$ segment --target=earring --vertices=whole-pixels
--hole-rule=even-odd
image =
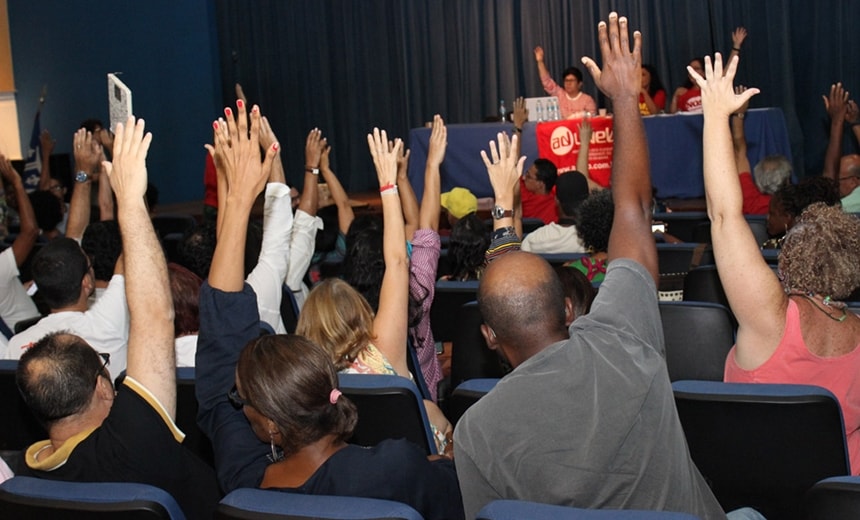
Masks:
[[[279,458],[276,446],[274,439],[274,434],[277,432],[271,431],[269,432],[270,436],[271,458],[271,460],[273,463],[279,460]]]

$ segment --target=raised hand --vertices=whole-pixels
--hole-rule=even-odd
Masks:
[[[742,45],[748,34],[744,26],[740,26],[735,29],[732,33],[733,50],[736,49],[740,49]]]
[[[854,100],[849,100],[847,104],[845,116],[845,121],[852,124],[857,122],[860,117],[860,109],[857,104]]]
[[[485,150],[481,150],[481,156],[485,165],[497,202],[503,198],[508,202],[512,203],[514,194],[519,187],[519,182],[522,172],[525,156],[516,157],[516,149],[519,137],[515,135],[512,140],[508,138],[507,134],[499,132],[496,141],[490,141],[490,156]]]
[[[408,182],[408,165],[410,154],[410,150],[404,148],[401,149],[401,150],[397,157],[398,181],[399,182],[403,181]],[[393,146],[393,143],[389,141],[389,146],[390,150]]]
[[[246,203],[252,203],[265,184],[270,173],[274,157],[280,148],[278,142],[274,143],[268,148],[265,158],[261,163],[259,140],[261,118],[259,109],[256,105],[251,109],[249,128],[245,102],[238,100],[235,119],[232,111],[228,106],[224,110],[226,120],[215,121],[212,126],[215,131],[215,146],[205,145],[215,160],[216,168],[223,174],[227,184],[227,197],[239,199]]]
[[[11,185],[14,185],[16,181],[21,183],[21,177],[14,168],[8,158],[1,154],[0,155],[0,176],[2,176],[2,179]]]
[[[77,170],[85,172],[89,174],[93,173],[97,170],[103,155],[103,150],[101,145],[93,135],[84,128],[79,128],[73,136],[74,156]]]
[[[528,111],[526,107],[525,99],[521,96],[514,100],[512,117],[515,128],[522,130],[523,126],[528,120]]]
[[[56,141],[52,137],[50,133],[47,129],[43,129],[40,135],[40,143],[43,156],[50,156],[55,148]]]
[[[135,120],[134,116],[130,116],[124,126],[121,122],[117,124],[111,163],[106,161],[102,164],[110,180],[111,187],[116,195],[120,209],[126,204],[140,202],[142,205],[147,186],[147,171],[145,161],[152,138],[152,134],[148,132],[144,134],[145,123],[143,119]]]
[[[743,114],[748,110],[750,98],[747,98],[745,101],[738,109],[735,113]],[[742,85],[737,85],[734,89],[735,94],[739,96],[744,93],[747,89],[747,87]]]
[[[535,60],[539,62],[545,61],[544,60],[544,51],[541,46],[537,46],[534,48],[534,52]]]
[[[401,139],[396,139],[390,148],[386,131],[374,128],[372,133],[367,135],[368,146],[372,157],[377,174],[379,185],[381,189],[396,186],[397,176],[397,158],[403,145]]]
[[[271,146],[278,142],[277,136],[274,133],[266,116],[261,116],[259,140],[260,146],[263,152],[267,151]]]
[[[822,96],[826,110],[831,120],[844,120],[849,100],[849,92],[845,90],[841,81],[831,85],[829,96],[825,95]]]
[[[713,62],[709,56],[705,56],[705,77],[700,76],[691,66],[687,67],[688,72],[701,89],[703,111],[706,118],[727,117],[748,103],[750,98],[760,92],[758,88],[749,88],[736,95],[732,83],[737,70],[738,58],[734,57],[730,60],[727,70],[723,71],[722,57],[720,53],[716,53]]]
[[[429,141],[427,157],[427,163],[438,166],[443,162],[447,146],[447,128],[441,116],[436,113],[433,120],[431,133]]]
[[[609,26],[602,20],[598,25],[599,43],[603,60],[603,71],[598,67],[594,60],[588,57],[583,57],[582,62],[590,72],[598,88],[614,101],[623,98],[635,98],[638,104],[638,98],[641,88],[641,35],[639,31],[634,31],[634,45],[631,52],[626,17],[619,18],[616,12],[612,12],[609,16]]]
[[[322,137],[321,130],[314,128],[309,133],[306,139],[305,156],[305,168],[319,168],[321,152],[326,145],[326,139]]]

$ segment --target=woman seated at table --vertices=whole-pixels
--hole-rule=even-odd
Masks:
[[[583,80],[582,72],[577,67],[569,67],[562,72],[563,87],[558,85],[551,76],[544,62],[544,50],[538,45],[534,50],[534,54],[542,84],[547,94],[558,97],[560,115],[562,119],[572,119],[584,117],[586,113],[595,114],[597,110],[597,104],[591,96],[581,91]]]
[[[692,76],[688,75],[687,81],[684,86],[677,88],[673,95],[670,106],[669,112],[673,114],[679,112],[685,112],[696,113],[701,112],[701,91],[698,85],[694,83]],[[699,58],[694,58],[689,62],[688,67],[701,75],[704,75],[704,61]]]
[[[641,68],[641,74],[642,80],[639,98],[640,113],[643,115],[652,115],[657,114],[663,111],[665,107],[666,97],[666,93],[660,80],[657,70],[653,65],[647,64],[643,64]]]
[[[817,385],[829,389],[838,399],[842,408],[852,474],[860,472],[860,353],[860,319],[841,302],[860,282],[857,260],[860,256],[860,220],[837,207],[819,203],[809,206],[786,235],[779,256],[779,277],[774,274],[763,258],[742,212],[742,194],[732,156],[731,137],[726,122],[730,114],[759,90],[753,88],[736,96],[731,85],[737,68],[737,59],[730,60],[724,77],[721,57],[717,53],[713,65],[706,63],[707,80],[695,71],[690,72],[701,89],[704,114],[704,179],[715,259],[722,284],[738,324],[737,341],[726,360],[725,381],[737,382],[788,383]]]

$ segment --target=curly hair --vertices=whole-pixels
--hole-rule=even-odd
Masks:
[[[248,403],[276,424],[281,437],[280,445],[286,456],[292,455],[304,447],[327,435],[333,434],[341,441],[345,441],[351,436],[357,422],[357,411],[353,403],[342,395],[332,403],[331,392],[338,384],[337,372],[324,351],[306,338],[296,335],[267,335],[253,340],[242,350],[237,365],[237,377]]]
[[[806,208],[795,225],[786,235],[779,257],[779,268],[786,290],[795,290],[843,299],[860,285],[860,269],[857,269],[857,260],[860,256],[860,219],[853,215],[844,213],[840,206],[830,206],[823,203],[815,203]]]
[[[452,264],[452,270],[451,279],[464,281],[478,279],[485,264],[485,253],[490,244],[490,239],[486,227],[481,219],[476,214],[472,213],[458,220],[453,228],[450,241],[448,255]]]
[[[601,190],[593,193],[582,202],[577,213],[576,228],[584,246],[594,253],[607,251],[614,215],[614,207],[611,190]]]

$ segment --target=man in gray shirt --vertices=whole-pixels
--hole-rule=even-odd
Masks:
[[[608,248],[610,266],[590,313],[576,320],[567,330],[564,323],[571,311],[557,277],[545,260],[519,251],[499,256],[498,248],[490,248],[496,256],[482,277],[478,299],[485,322],[481,329],[489,347],[507,359],[515,369],[462,417],[455,431],[456,464],[467,518],[473,518],[481,507],[494,499],[517,499],[587,508],[664,510],[690,513],[704,519],[726,517],[690,458],[675,406],[664,358],[664,345],[656,294],[657,258],[651,231],[651,191],[645,135],[638,108],[640,77],[640,35],[636,32],[634,49],[631,53],[626,19],[611,13],[608,26],[599,24],[600,45],[605,64],[602,72],[591,59],[583,59],[601,90],[612,99],[615,112],[615,147],[612,180],[615,215]],[[493,160],[485,160],[499,207],[509,203],[521,164],[500,137],[499,151],[492,149]],[[495,223],[498,239],[512,222],[503,206]],[[517,249],[515,242],[507,241],[508,249]]]

